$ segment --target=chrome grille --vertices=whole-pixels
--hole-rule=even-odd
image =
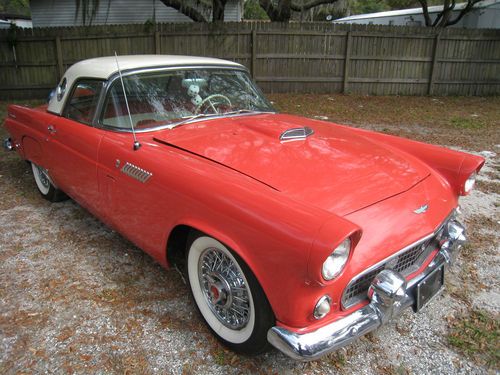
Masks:
[[[343,308],[348,308],[367,298],[367,292],[370,285],[373,280],[378,273],[385,269],[390,269],[399,272],[405,277],[418,270],[430,254],[437,246],[436,236],[432,236],[421,240],[408,248],[401,251],[353,279],[346,288],[342,296],[342,304]]]

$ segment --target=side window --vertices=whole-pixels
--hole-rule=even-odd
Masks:
[[[63,116],[84,124],[91,124],[95,113],[99,98],[100,93],[104,82],[100,80],[88,80],[80,80],[74,87],[69,98],[67,100],[66,106],[63,113]]]

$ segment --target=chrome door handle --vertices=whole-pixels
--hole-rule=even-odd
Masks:
[[[50,132],[48,133],[55,134],[57,131],[53,125],[48,125],[47,130]]]

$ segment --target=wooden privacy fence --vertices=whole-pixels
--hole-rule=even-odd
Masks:
[[[0,32],[0,99],[44,97],[56,84],[68,66],[82,59],[115,54],[180,54],[219,57],[239,62],[248,67],[255,79],[266,92],[330,93],[345,92],[361,94],[394,95],[494,95],[500,94],[500,30],[436,29],[409,27],[361,25],[333,25],[329,23],[279,24],[261,22],[249,23],[199,24],[157,24],[150,29],[144,25],[123,25],[65,28],[27,29]]]

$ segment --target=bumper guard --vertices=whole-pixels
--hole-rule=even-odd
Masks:
[[[466,241],[465,229],[457,220],[451,219],[444,227],[441,235],[441,245],[440,249],[431,262],[419,275],[407,282],[403,276],[397,272],[387,269],[381,271],[372,282],[368,292],[369,304],[355,311],[349,315],[331,323],[314,331],[302,334],[277,326],[271,328],[267,334],[268,341],[275,347],[293,359],[305,361],[314,360],[344,346],[395,318],[404,310],[411,306],[415,308],[415,290],[420,281],[443,265],[451,265],[455,258],[458,251]]]

